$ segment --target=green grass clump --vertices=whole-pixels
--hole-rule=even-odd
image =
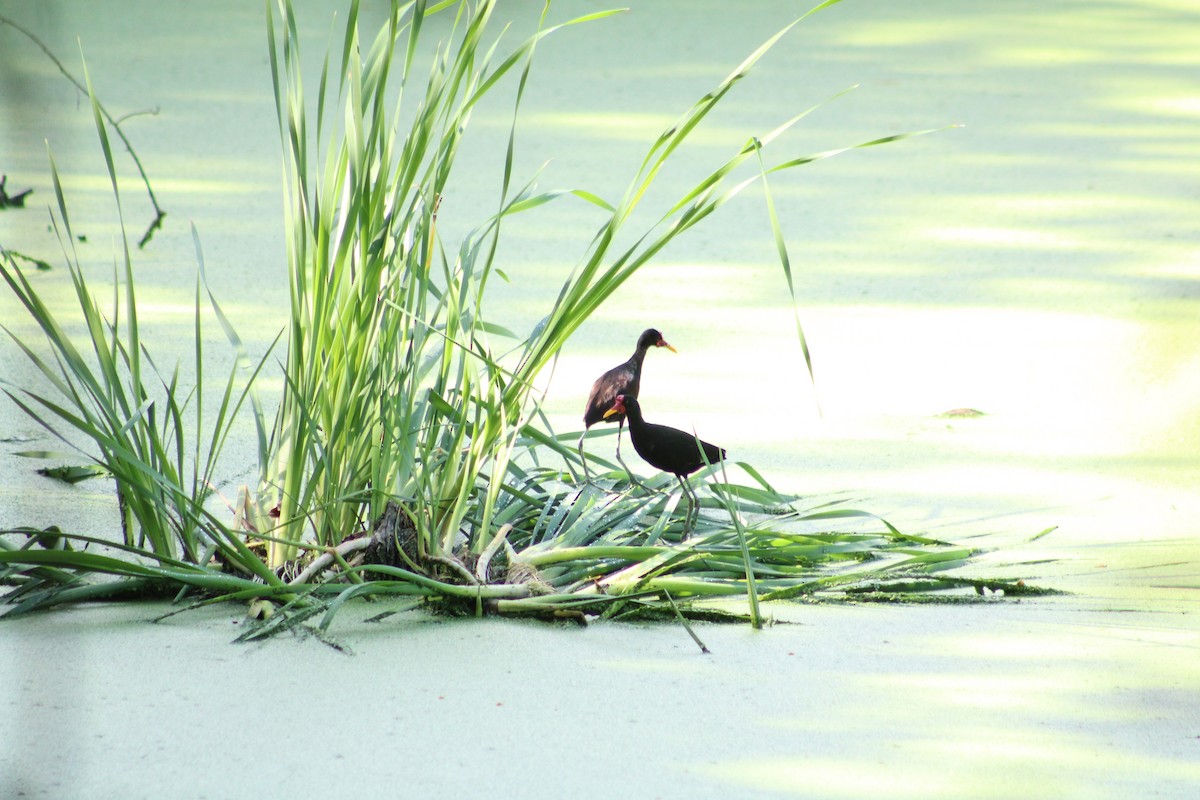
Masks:
[[[487,34],[494,1],[398,2],[372,41],[360,39],[357,1],[350,3],[340,54],[326,58],[314,96],[304,88],[296,21],[288,0],[268,9],[268,40],[283,155],[290,310],[282,341],[284,386],[273,419],[264,412],[253,386],[268,357],[250,360],[206,282],[198,237],[193,386],[181,386],[180,369],[160,370],[138,330],[135,270],[126,245],[108,315],[82,276],[54,160],[60,234],[88,334],[78,350],[7,252],[0,273],[45,334],[52,359],[17,341],[54,391],[9,391],[12,401],[67,443],[62,426],[85,438],[87,467],[114,480],[124,532],[117,543],[80,533],[21,530],[23,544],[0,538],[0,578],[17,587],[6,596],[12,614],[83,599],[151,593],[192,596],[198,602],[265,599],[280,607],[256,633],[264,635],[319,615],[323,629],[347,600],[373,595],[417,598],[469,613],[564,615],[707,614],[697,600],[748,596],[755,625],[762,621],[758,602],[836,590],[899,573],[934,572],[960,564],[971,552],[902,532],[866,513],[823,504],[805,508],[741,463],[749,484],[737,484],[709,466],[696,477],[709,480],[699,524],[687,539],[670,475],[652,478],[648,495],[612,471],[593,484],[578,483],[574,433],[554,434],[541,414],[535,381],[575,330],[644,263],[748,187],[839,150],[767,164],[766,149],[808,112],[800,113],[741,147],[640,231],[626,230],[664,165],[710,112],[799,18],[759,48],[653,141],[621,200],[611,203],[588,191],[542,192],[514,180],[513,157],[519,109],[537,44],[548,35],[616,13],[607,10],[536,30],[507,54]],[[603,217],[582,258],[533,332],[523,339],[488,320],[485,304],[505,221],[568,194],[592,204]],[[518,84],[495,212],[451,248],[438,236],[438,212],[474,107],[504,80]],[[231,514],[215,502],[212,488],[223,446],[239,413],[254,415],[262,474]],[[210,307],[239,357],[233,369],[214,385],[202,350],[204,306]],[[449,32],[428,58],[418,58],[423,29],[433,15],[445,15]],[[120,214],[120,199],[105,118],[92,94],[96,124]],[[768,189],[766,202],[785,279],[792,286],[791,265]],[[867,530],[828,530],[848,519]],[[751,175],[733,178],[749,160]]]

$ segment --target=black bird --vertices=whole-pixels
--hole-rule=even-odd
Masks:
[[[685,532],[690,531],[698,514],[698,500],[690,486],[687,476],[704,466],[722,461],[727,456],[724,449],[698,439],[695,435],[671,427],[645,422],[637,398],[626,395],[618,395],[604,416],[622,414],[628,419],[631,439],[637,453],[648,463],[661,470],[675,475],[689,500],[689,508],[685,523]]]
[[[586,479],[590,482],[590,476],[583,450],[584,437],[588,428],[601,421],[618,422],[619,426],[616,455],[632,481],[637,481],[620,455],[620,439],[624,424],[624,413],[610,415],[606,413],[612,408],[615,398],[619,395],[636,398],[640,389],[641,369],[647,351],[652,347],[664,347],[673,352],[677,352],[674,347],[665,341],[658,330],[651,328],[641,332],[635,351],[627,361],[607,371],[594,382],[589,395],[584,416],[585,429],[578,442],[578,450],[584,467]]]

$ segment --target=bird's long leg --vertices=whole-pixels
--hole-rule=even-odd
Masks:
[[[616,451],[616,456],[618,461],[625,470],[632,484],[634,484],[649,492],[653,491],[648,486],[635,476],[623,459],[621,455],[620,447],[624,423],[624,419],[619,419],[618,437]]]
[[[697,499],[691,490],[689,482],[685,477],[677,475],[680,484],[688,503],[688,509],[685,518],[685,522],[683,534],[685,539],[694,526],[694,515],[698,516]]]
[[[687,484],[691,496],[692,512],[692,523],[688,531],[693,531],[698,522],[700,507],[699,497],[695,488],[690,485],[690,478],[685,477],[685,484]]]
[[[583,466],[585,477],[585,482],[589,484],[592,483],[584,451],[584,438],[586,435],[587,431],[586,426],[578,441],[577,447],[581,462]]]

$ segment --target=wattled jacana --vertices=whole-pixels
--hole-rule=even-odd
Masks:
[[[724,460],[726,453],[724,449],[700,440],[692,434],[671,427],[645,422],[637,399],[627,395],[617,395],[605,416],[624,414],[629,423],[631,440],[637,453],[647,462],[658,469],[675,475],[688,498],[689,508],[685,523],[685,533],[690,531],[698,514],[698,500],[691,488],[687,476],[698,470],[707,463],[712,464]]]
[[[618,394],[636,398],[640,389],[641,369],[646,352],[652,347],[664,347],[676,353],[675,348],[666,342],[658,330],[652,328],[644,331],[639,337],[635,351],[627,361],[607,371],[594,382],[588,398],[584,419],[585,429],[578,442],[578,449],[587,481],[591,480],[583,450],[584,437],[588,428],[601,421],[618,422],[619,426],[616,453],[617,459],[625,469],[631,480],[637,482],[632,473],[622,458],[620,452],[620,439],[624,424],[625,416],[623,411],[618,414],[608,414]]]

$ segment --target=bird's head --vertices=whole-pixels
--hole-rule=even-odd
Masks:
[[[617,414],[626,414],[626,405],[627,399],[625,395],[619,394],[613,399],[613,404],[604,414],[605,419]]]
[[[656,329],[651,328],[644,331],[639,338],[637,347],[640,349],[646,350],[652,347],[664,347],[673,352],[677,352],[677,350],[665,340],[660,332]]]

